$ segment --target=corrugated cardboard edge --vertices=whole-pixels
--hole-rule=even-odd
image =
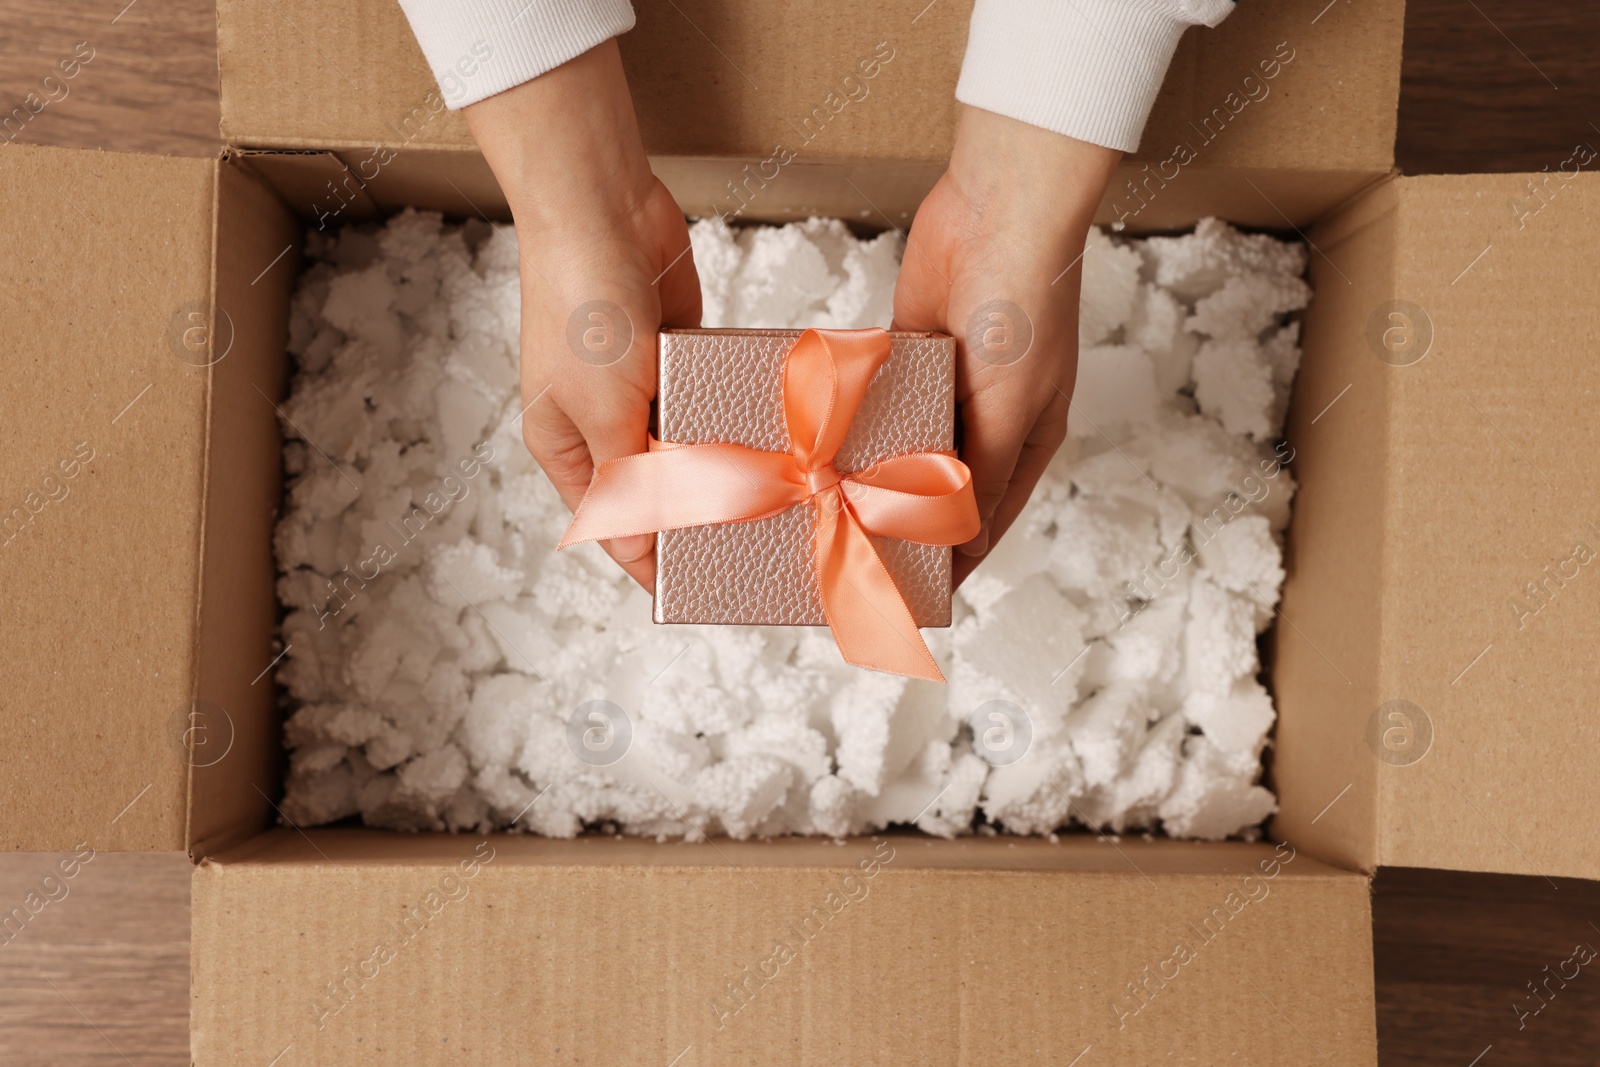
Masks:
[[[372,221],[383,214],[363,182],[339,152],[325,147],[293,149],[229,149],[228,154],[235,164],[257,175],[295,215],[325,230],[349,223]]]
[[[1378,834],[1379,760],[1366,744],[1366,721],[1377,705],[1382,655],[1385,592],[1393,569],[1385,539],[1387,518],[1392,512],[1387,435],[1392,402],[1385,366],[1367,347],[1363,334],[1372,312],[1393,296],[1398,195],[1394,179],[1368,190],[1315,227],[1308,238],[1309,274],[1314,295],[1303,325],[1304,360],[1296,380],[1286,434],[1299,482],[1286,543],[1287,579],[1274,644],[1273,688],[1279,708],[1272,776],[1281,809],[1270,827],[1275,835],[1337,865],[1372,873],[1383,854]]]
[[[235,148],[230,151],[263,173],[295,214],[319,228],[374,219],[409,206],[440,211],[452,217],[509,220],[507,199],[476,148],[420,144],[398,149],[346,143],[314,144],[276,148]],[[720,218],[729,223],[783,223],[817,216],[840,218],[866,230],[908,229],[924,196],[943,173],[943,164],[917,160],[817,158],[794,162],[769,182],[758,175],[758,158],[653,156],[650,165],[690,218]],[[1128,234],[1185,230],[1200,216],[1215,215],[1247,227],[1280,230],[1287,226],[1307,226],[1391,175],[1391,169],[1306,170],[1194,165],[1165,180],[1147,164],[1135,161],[1120,165],[1095,217],[1100,225],[1120,224]]]
[[[214,357],[208,380],[199,585],[196,607],[194,701],[208,714],[211,752],[191,744],[186,844],[193,859],[268,826],[279,785],[279,714],[270,667],[275,658],[276,604],[272,539],[281,487],[281,444],[276,406],[283,395],[288,303],[298,267],[300,225],[257,177],[226,155],[216,163],[211,226],[211,303],[213,343],[229,347]],[[226,739],[227,751],[213,750]]]
[[[417,147],[401,151],[355,145],[323,145],[303,148],[230,148],[230,155],[260,175],[276,191],[287,208],[314,229],[327,232],[345,224],[373,221],[406,207],[438,211],[454,217],[510,221],[507,203],[481,154],[474,150]]]
[[[185,769],[185,805],[184,838],[185,848],[193,860],[197,760],[210,738],[197,737],[194,732],[195,716],[207,715],[211,722],[201,724],[201,730],[214,731],[224,720],[230,724],[224,728],[228,735],[228,752],[232,751],[231,722],[225,710],[221,716],[213,715],[200,703],[204,698],[201,678],[202,630],[206,589],[205,556],[210,485],[214,467],[210,445],[213,433],[212,400],[215,373],[208,368],[203,413],[204,439],[198,506],[199,513],[195,602],[193,606],[193,621],[191,661],[197,666],[190,679],[191,730],[184,735]],[[217,187],[219,167],[216,161],[211,162],[212,185],[209,224],[211,269],[206,298],[208,344],[217,345],[217,282],[216,278],[217,218],[220,198]]]

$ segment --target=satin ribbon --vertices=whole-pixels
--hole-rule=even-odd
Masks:
[[[600,463],[560,546],[687,527],[758,520],[809,503],[818,514],[813,561],[825,616],[845,660],[859,667],[942,682],[944,678],[920,634],[910,610],[868,536],[875,534],[930,545],[957,545],[977,535],[980,523],[968,468],[950,452],[915,452],[892,457],[858,473],[841,474],[832,464],[875,372],[890,355],[890,336],[885,330],[809,330],[800,335],[787,354],[783,371],[783,402],[791,452],[767,452],[731,443],[685,444],[651,442],[651,451]]]

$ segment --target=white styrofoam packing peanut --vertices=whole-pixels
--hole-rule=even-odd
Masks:
[[[1206,838],[1253,836],[1276,802],[1258,782],[1274,711],[1258,677],[1257,634],[1272,622],[1284,574],[1280,543],[1295,483],[1274,451],[1300,353],[1294,312],[1308,301],[1302,248],[1205,220],[1192,235],[1125,241],[1095,231],[1085,253],[1079,372],[1069,438],[1011,532],[955,596],[955,626],[926,634],[951,679],[946,688],[846,668],[825,630],[652,625],[649,599],[593,545],[554,553],[568,513],[520,441],[517,367],[519,264],[512,230],[406,210],[384,226],[314,236],[292,307],[289,344],[299,366],[286,407],[287,508],[275,534],[286,654],[275,672],[293,707],[284,730],[291,757],[284,818],[302,826],[355,817],[371,825],[414,830],[509,828],[563,837],[596,825],[651,837],[857,833],[905,823],[945,837],[979,830],[1047,834],[1070,824]],[[837,220],[734,230],[708,220],[690,228],[708,326],[853,327],[888,324],[903,241],[894,233],[858,240]],[[632,745],[615,763],[578,759],[568,718],[595,699],[622,708]],[[1020,760],[997,761],[969,719],[993,700],[1010,701],[1032,739]]]

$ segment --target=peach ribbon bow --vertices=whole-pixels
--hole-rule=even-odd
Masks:
[[[704,525],[758,520],[810,501],[818,516],[813,561],[826,619],[845,660],[859,667],[937,681],[945,680],[919,632],[909,608],[868,536],[876,534],[929,545],[957,545],[975,536],[981,527],[968,468],[950,452],[918,452],[895,456],[854,474],[840,474],[832,464],[873,376],[890,354],[890,336],[885,330],[808,330],[790,347],[783,370],[783,405],[792,451],[767,452],[731,443],[683,444],[651,442],[651,451],[600,463],[560,545]]]

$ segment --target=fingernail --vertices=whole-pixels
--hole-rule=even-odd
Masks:
[[[975,557],[984,555],[987,551],[989,539],[987,526],[984,526],[976,536],[969,541],[957,546],[957,550],[966,556]]]
[[[653,539],[649,534],[628,536],[610,540],[605,544],[615,560],[622,563],[631,563],[644,557],[651,550]]]

